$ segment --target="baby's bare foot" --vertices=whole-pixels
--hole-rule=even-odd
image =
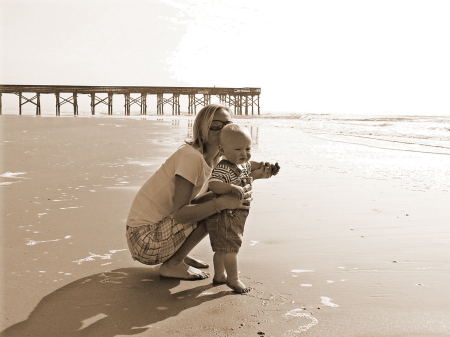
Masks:
[[[239,279],[236,281],[228,281],[227,280],[226,285],[230,288],[235,292],[239,294],[244,294],[250,292],[252,288],[248,287],[246,287]]]
[[[227,275],[225,274],[221,275],[215,275],[213,279],[213,284],[215,285],[219,285],[226,284],[227,280]]]

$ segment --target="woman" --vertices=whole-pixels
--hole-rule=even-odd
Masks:
[[[203,108],[196,117],[193,128],[193,138],[169,157],[166,161],[143,185],[133,201],[127,221],[127,240],[130,251],[134,259],[142,263],[152,265],[162,263],[159,271],[161,276],[183,279],[203,279],[209,277],[208,273],[203,272],[197,268],[209,268],[208,264],[188,256],[189,252],[206,236],[207,232],[204,219],[224,209],[249,209],[248,204],[251,200],[250,186],[246,189],[243,200],[228,193],[217,198],[211,193],[205,193],[212,170],[220,160],[219,145],[220,130],[227,124],[231,123],[231,110],[225,106],[211,104]],[[267,178],[271,176],[272,170],[276,170],[275,166],[266,163],[261,165],[259,170],[251,173],[254,178]]]

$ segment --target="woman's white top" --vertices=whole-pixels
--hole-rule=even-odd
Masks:
[[[212,168],[207,165],[201,153],[190,145],[184,145],[171,155],[153,175],[146,181],[137,194],[132,204],[127,221],[127,225],[131,227],[153,224],[157,223],[173,213],[173,202],[175,187],[175,176],[178,175],[191,182],[194,186],[191,197],[191,201],[197,196],[207,191],[208,184],[208,180],[211,176]]]

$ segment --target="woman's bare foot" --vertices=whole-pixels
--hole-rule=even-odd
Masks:
[[[187,256],[184,260],[184,261],[186,264],[195,268],[209,268],[209,264],[205,262],[194,258],[190,256]]]
[[[209,273],[202,272],[202,271],[194,267],[190,266],[183,262],[178,264],[172,263],[167,261],[161,265],[159,270],[160,276],[188,280],[197,280],[204,279],[209,277]]]
[[[250,292],[252,288],[248,287],[247,287],[238,279],[236,282],[228,281],[227,280],[226,285],[230,288],[236,293],[240,294],[244,294]]]

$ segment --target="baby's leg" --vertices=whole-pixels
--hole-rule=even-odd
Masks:
[[[213,259],[214,267],[214,274],[213,283],[216,284],[225,284],[227,280],[227,275],[225,270],[224,261],[224,257],[225,253],[223,252],[215,252]]]
[[[238,264],[237,253],[226,253],[224,256],[224,262],[225,268],[227,275],[227,280],[226,284],[234,291],[241,294],[249,292],[252,289],[246,287],[239,278],[238,271]]]

